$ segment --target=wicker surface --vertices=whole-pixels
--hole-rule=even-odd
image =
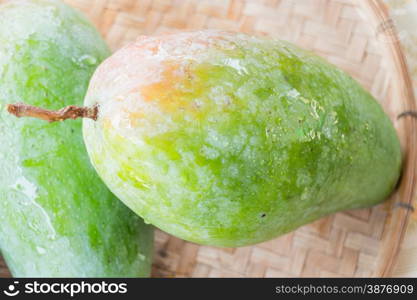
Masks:
[[[100,30],[114,50],[140,35],[208,28],[215,28],[246,32],[252,34],[274,36],[294,42],[319,54],[351,74],[381,102],[398,130],[406,157],[404,173],[399,188],[390,201],[371,209],[339,213],[323,219],[277,239],[254,246],[235,249],[223,249],[195,245],[157,231],[155,259],[153,275],[159,277],[271,277],[294,276],[381,276],[389,274],[396,257],[405,229],[410,209],[404,208],[414,196],[414,180],[416,153],[416,138],[414,130],[415,120],[407,116],[397,121],[396,116],[404,110],[415,109],[408,74],[389,22],[383,22],[386,13],[377,1],[365,0],[237,0],[68,0],[67,2],[85,12]]]

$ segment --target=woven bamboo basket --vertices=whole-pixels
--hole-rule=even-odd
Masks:
[[[348,72],[378,99],[393,122],[400,136],[404,157],[403,175],[397,189],[387,202],[370,209],[343,212],[329,216],[274,240],[253,246],[231,249],[201,246],[181,240],[157,230],[156,234],[153,276],[158,277],[287,277],[312,276],[345,277],[372,277],[389,276],[397,258],[412,208],[412,200],[415,195],[415,182],[417,151],[416,120],[410,115],[398,118],[402,112],[415,110],[413,91],[404,57],[399,44],[395,29],[388,16],[388,12],[382,1],[376,0],[66,0],[69,4],[84,12],[99,29],[113,50],[117,49],[141,35],[211,28],[240,31],[255,35],[264,35],[288,40],[313,51]],[[0,261],[0,276],[8,276],[7,267]]]

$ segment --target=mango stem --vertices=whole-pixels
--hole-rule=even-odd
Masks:
[[[87,118],[93,119],[95,121],[97,120],[98,112],[98,104],[91,107],[80,107],[71,105],[55,111],[42,108],[21,103],[17,103],[15,104],[8,104],[7,109],[9,113],[17,117],[31,117],[41,119],[50,122],[54,122],[63,121],[68,119]]]

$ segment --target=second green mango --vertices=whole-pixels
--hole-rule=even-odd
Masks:
[[[81,121],[56,123],[48,123],[33,119],[17,119],[6,112],[5,104],[19,101],[54,109],[70,104],[82,104],[90,77],[99,63],[109,55],[109,50],[96,31],[84,17],[60,1],[40,0],[36,1],[12,1],[0,7],[0,235],[1,251],[13,276],[20,277],[127,277],[148,276],[150,271],[153,236],[152,229],[114,197],[98,177],[90,164],[82,139],[81,130]]]

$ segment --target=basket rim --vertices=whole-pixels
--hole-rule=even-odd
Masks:
[[[401,118],[406,134],[406,143],[404,147],[403,160],[403,168],[401,176],[396,189],[393,194],[399,195],[391,207],[389,216],[385,226],[389,227],[382,239],[382,249],[377,261],[377,267],[375,276],[384,277],[390,276],[397,261],[411,215],[413,201],[417,191],[415,183],[415,176],[417,169],[417,153],[416,118],[410,117]],[[402,84],[402,100],[407,111],[416,111],[416,105],[414,91],[410,73],[409,72],[406,57],[395,29],[395,27],[393,31],[394,38],[391,43],[384,43],[392,59],[390,62],[392,68],[397,76],[396,80]],[[369,13],[375,19],[371,20],[377,25],[390,19],[389,12],[389,8],[380,0],[354,0],[362,9]]]

